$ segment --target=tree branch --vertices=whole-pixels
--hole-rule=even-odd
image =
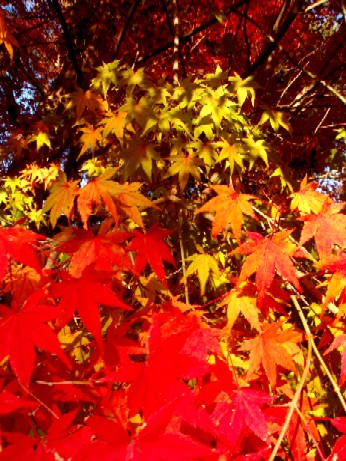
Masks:
[[[136,0],[132,5],[125,23],[116,41],[115,52],[115,57],[117,58],[120,49],[123,41],[126,35],[128,29],[131,23],[137,8],[141,2],[141,0]]]
[[[73,66],[76,76],[77,81],[77,85],[81,88],[83,88],[83,74],[79,65],[77,59],[73,42],[71,38],[67,24],[62,10],[60,5],[59,0],[51,0],[52,3],[61,24],[69,56]]]
[[[218,23],[218,18],[214,17],[194,29],[189,33],[181,37],[180,38],[180,43],[187,43],[191,38],[199,33],[204,31],[213,25]],[[137,65],[141,65],[150,59],[161,54],[174,46],[174,40],[155,50],[151,53],[141,58],[137,61]],[[223,13],[224,15],[228,15],[234,12],[238,12],[236,10],[245,4],[249,3],[250,0],[237,0],[239,1]]]
[[[279,43],[286,33],[298,14],[302,11],[302,7],[306,0],[300,0],[293,4],[292,10],[288,12],[286,18],[277,32],[274,30],[277,26],[276,22],[274,25],[273,31],[276,32],[273,38],[270,34],[265,34],[270,41],[267,46],[258,57],[254,63],[250,66],[246,73],[243,77],[245,78],[252,74],[263,64],[267,61],[269,57],[274,51],[278,47]],[[252,19],[246,16],[248,20]]]

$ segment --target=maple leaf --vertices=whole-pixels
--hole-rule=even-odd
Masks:
[[[249,94],[251,97],[251,102],[254,106],[255,94],[255,90],[258,86],[253,80],[253,76],[248,77],[243,80],[236,72],[234,72],[235,76],[233,77],[229,77],[229,81],[233,83],[235,90],[237,94],[238,102],[239,106],[243,106],[243,105]]]
[[[140,429],[136,435],[130,438],[127,432],[118,422],[108,419],[96,416],[88,418],[87,422],[95,436],[96,440],[91,445],[81,452],[82,459],[86,461],[110,461],[116,459],[130,459],[134,461],[149,461],[156,460],[175,461],[178,459],[182,461],[189,461],[193,459],[209,459],[213,452],[211,448],[187,435],[180,433],[177,429],[169,430],[167,427],[172,418],[174,410],[177,404],[177,399],[169,404],[161,408],[149,417],[144,426]]]
[[[109,89],[111,84],[117,84],[117,75],[116,71],[120,62],[119,60],[114,60],[113,62],[105,64],[105,63],[101,66],[97,67],[98,75],[92,81],[92,85],[96,88],[102,86],[102,90],[104,98],[106,98]]]
[[[19,48],[19,45],[17,41],[13,35],[8,31],[6,25],[5,16],[2,10],[0,10],[0,45],[4,44],[7,51],[10,57],[11,61],[13,60],[13,45]]]
[[[217,403],[213,412],[212,418],[218,430],[227,441],[229,446],[233,451],[238,452],[243,438],[246,440],[252,432],[257,437],[268,444],[269,442],[269,434],[266,419],[261,409],[272,402],[273,397],[268,395],[263,392],[247,388],[242,388],[237,390],[231,390],[227,393],[223,392],[215,399]]]
[[[314,236],[317,248],[317,249],[321,258],[326,258],[331,254],[334,244],[338,245],[342,248],[346,246],[346,216],[339,212],[344,208],[345,204],[325,201],[320,212],[315,215],[309,215],[301,218],[304,222],[304,227],[301,234],[299,245],[301,246]]]
[[[292,249],[287,241],[288,236],[291,234],[292,230],[281,231],[266,238],[255,232],[248,232],[247,234],[250,240],[241,245],[230,253],[232,254],[237,253],[249,255],[243,264],[239,279],[239,283],[243,282],[256,271],[256,282],[258,293],[258,301],[260,306],[262,304],[264,297],[274,278],[275,272],[294,285],[297,290],[301,289],[294,265],[293,264],[290,255]]]
[[[3,292],[11,294],[12,301],[18,305],[22,305],[28,297],[44,285],[45,280],[37,271],[30,267],[13,266],[10,273],[4,280],[5,284],[3,288]]]
[[[35,163],[31,164],[26,166],[21,172],[20,178],[24,180],[29,182],[32,188],[38,183],[43,183],[46,190],[54,182],[56,181],[58,176],[60,172],[58,164],[52,164],[47,168],[41,168]]]
[[[316,191],[318,184],[316,183],[307,183],[307,174],[302,181],[300,187],[299,191],[291,194],[292,199],[290,207],[292,209],[297,209],[303,213],[315,213],[317,214],[321,212],[324,202],[329,201],[329,197]]]
[[[50,194],[44,204],[42,211],[46,212],[50,210],[50,221],[53,228],[55,227],[58,219],[61,215],[65,215],[68,219],[70,221],[74,203],[75,196],[76,196],[79,189],[78,184],[80,180],[72,181],[68,181],[65,173],[60,170],[59,175],[57,180],[52,186],[49,190]]]
[[[219,152],[218,161],[227,160],[230,170],[231,174],[233,174],[236,164],[241,171],[243,167],[243,158],[245,153],[243,145],[235,140],[229,139],[224,139],[217,144],[222,148],[220,154]]]
[[[90,90],[84,92],[81,88],[77,87],[76,91],[68,95],[70,102],[66,105],[66,110],[76,107],[76,117],[77,121],[80,119],[86,109],[87,109],[94,113],[97,112],[104,112],[108,109],[108,105],[106,101],[102,100],[99,96]]]
[[[97,143],[102,143],[103,139],[102,133],[100,128],[95,128],[91,125],[88,123],[86,123],[86,126],[82,128],[79,128],[79,131],[82,131],[83,133],[80,138],[80,140],[82,144],[82,148],[77,158],[78,159],[90,148],[92,152],[94,152],[96,148]]]
[[[66,324],[70,319],[74,317],[76,311],[77,311],[83,323],[97,341],[102,350],[103,346],[102,342],[101,327],[101,318],[99,310],[99,305],[103,305],[112,307],[116,307],[127,310],[132,308],[126,304],[113,292],[109,286],[111,282],[103,283],[103,273],[96,273],[91,269],[88,271],[84,271],[80,278],[75,278],[65,274],[62,275],[62,281],[58,283],[53,284],[50,288],[51,293],[55,298],[59,298],[60,318]]]
[[[39,132],[34,135],[32,135],[29,141],[29,143],[34,142],[36,141],[37,151],[44,145],[45,145],[49,148],[51,148],[51,145],[50,140],[47,133],[45,132]]]
[[[278,331],[282,325],[282,321],[271,324],[264,323],[263,327],[263,331],[255,338],[245,341],[240,348],[241,351],[250,351],[250,356],[249,369],[247,373],[247,379],[250,379],[253,374],[257,371],[261,363],[272,387],[275,388],[277,377],[277,364],[284,368],[295,372],[296,368],[292,356],[291,351],[299,352],[296,343],[302,341],[302,336],[299,332],[295,331],[291,328],[283,331]],[[287,350],[288,344],[292,350]]]
[[[100,232],[96,237],[92,230],[77,229],[73,231],[73,238],[59,245],[60,252],[71,254],[69,269],[69,273],[74,277],[79,278],[86,267],[94,263],[94,268],[99,271],[112,271],[114,266],[118,266],[122,270],[133,270],[133,265],[124,247],[118,245],[128,239],[132,234],[128,232],[120,231],[110,232],[106,234]]]
[[[279,111],[276,111],[268,107],[265,107],[266,110],[262,113],[261,120],[260,118],[259,125],[260,125],[264,123],[268,120],[269,120],[270,124],[274,131],[278,131],[280,126],[281,126],[285,129],[291,134],[292,134],[292,128],[286,116],[283,112]]]
[[[205,357],[211,348],[214,353],[220,352],[215,347],[210,334],[201,334],[197,318],[187,318],[181,314],[177,317],[173,317],[171,312],[155,316],[148,337],[148,355],[144,363],[137,363],[127,364],[107,379],[132,383],[128,391],[129,405],[131,412],[135,415],[138,411],[143,410],[144,415],[149,415],[158,410],[161,406],[173,401],[187,392],[188,386],[183,382],[206,375],[210,367]],[[160,322],[163,317],[163,326]]]
[[[341,388],[344,384],[346,380],[346,346],[345,348],[346,342],[346,334],[342,334],[337,336],[336,336],[328,348],[324,353],[325,356],[334,350],[339,348],[342,347],[341,360],[341,365],[340,382],[339,384]]]
[[[148,262],[149,264],[161,282],[166,286],[166,282],[163,261],[169,262],[171,264],[176,268],[176,264],[173,256],[167,244],[161,240],[172,233],[172,231],[160,228],[157,224],[155,224],[144,234],[136,230],[133,233],[134,237],[128,246],[128,250],[132,251],[136,251],[136,260],[135,267],[138,272],[142,272]]]
[[[204,295],[207,281],[212,274],[218,278],[220,277],[220,273],[218,264],[216,260],[213,256],[206,253],[197,253],[186,259],[192,261],[187,270],[185,274],[185,279],[191,275],[196,271],[201,287],[201,294]]]
[[[260,158],[264,161],[268,167],[268,146],[264,140],[255,140],[250,134],[248,137],[243,139],[243,141],[247,151],[244,157],[249,163],[249,167],[251,170],[255,162]]]
[[[44,239],[44,237],[34,232],[17,227],[0,229],[0,280],[4,277],[8,265],[9,259],[7,258],[11,257],[18,262],[30,266],[40,273],[41,269],[41,266],[38,259],[35,246],[39,240]]]
[[[9,355],[9,360],[12,368],[15,374],[23,386],[27,387],[34,369],[36,353],[35,346],[39,348],[55,354],[62,359],[67,366],[70,366],[62,350],[56,335],[53,331],[46,323],[57,318],[59,314],[59,310],[55,306],[39,304],[43,296],[43,292],[36,292],[30,296],[19,310],[10,309],[0,304],[0,312],[1,316],[0,327],[0,361]]]
[[[109,136],[110,133],[114,133],[118,140],[122,142],[124,135],[124,130],[127,123],[127,113],[120,111],[118,113],[114,114],[110,112],[106,114],[107,118],[102,120],[101,123],[106,122],[103,128],[103,136],[105,137]]]
[[[254,196],[246,194],[237,194],[231,186],[218,185],[220,186],[209,186],[219,195],[211,199],[195,212],[195,214],[203,212],[216,212],[212,225],[212,236],[215,237],[225,229],[229,224],[235,236],[238,240],[240,237],[243,219],[243,213],[255,218],[255,214],[251,206],[248,201],[256,198]]]
[[[1,391],[0,398],[0,415],[3,416],[22,409],[26,411],[37,409],[39,403],[29,399],[22,398],[5,389]]]
[[[150,180],[152,179],[152,167],[154,162],[159,160],[159,155],[155,148],[154,144],[147,142],[143,142],[143,140],[139,135],[130,141],[127,148],[122,151],[121,156],[124,160],[124,175],[125,179],[133,176],[139,169],[143,170],[147,178]]]
[[[220,305],[222,306],[227,305],[227,331],[231,330],[236,320],[240,313],[246,318],[252,327],[259,331],[262,329],[259,322],[259,313],[258,309],[256,305],[256,298],[245,292],[236,290],[231,290],[222,301]]]
[[[181,157],[171,158],[172,164],[165,175],[166,178],[178,174],[180,189],[183,191],[187,185],[190,174],[196,181],[200,182],[201,178],[199,168],[205,165],[199,158],[190,156],[185,156]]]
[[[116,168],[110,168],[97,178],[91,181],[83,188],[79,192],[77,202],[79,211],[85,228],[87,228],[87,222],[95,205],[96,212],[103,202],[107,210],[113,217],[118,226],[119,220],[117,207],[124,212],[140,226],[143,227],[143,222],[138,207],[156,207],[150,201],[139,192],[140,183],[122,184],[109,180],[116,172]]]

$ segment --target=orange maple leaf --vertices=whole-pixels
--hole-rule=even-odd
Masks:
[[[258,303],[260,306],[274,278],[276,272],[282,277],[293,284],[297,290],[301,289],[294,265],[291,259],[291,255],[293,251],[287,239],[292,230],[287,231],[282,231],[265,238],[259,234],[254,232],[248,232],[247,234],[250,239],[230,253],[232,254],[237,253],[249,255],[243,265],[239,279],[239,284],[256,272],[256,282],[258,294]]]
[[[263,331],[255,338],[245,341],[239,350],[244,351],[250,351],[250,355],[249,368],[247,374],[247,379],[250,379],[253,374],[257,371],[261,363],[270,383],[274,389],[277,378],[277,365],[294,372],[296,369],[292,356],[298,354],[300,350],[296,344],[302,340],[302,334],[292,329],[282,331],[278,331],[282,325],[282,321],[271,324],[264,323],[263,327]]]
[[[327,258],[331,253],[334,244],[344,247],[346,246],[346,215],[339,212],[344,208],[345,203],[338,203],[325,201],[321,210],[317,215],[309,215],[301,219],[305,222],[301,235],[299,245],[301,246],[314,236],[320,258]]]
[[[155,207],[148,199],[139,192],[140,183],[120,184],[109,179],[116,173],[116,168],[110,168],[97,178],[89,182],[85,187],[80,190],[77,202],[79,211],[85,228],[87,228],[87,222],[94,208],[98,210],[103,203],[107,211],[111,213],[117,225],[119,222],[119,211],[123,211],[127,215],[140,226],[143,227],[141,215],[138,207]]]
[[[105,137],[109,136],[110,133],[114,133],[118,140],[121,142],[123,138],[124,134],[124,130],[127,123],[127,112],[119,112],[115,114],[110,112],[106,114],[107,118],[102,120],[102,122],[106,122],[103,128],[103,136]]]
[[[84,91],[78,87],[75,92],[71,93],[71,101],[67,104],[66,110],[76,106],[76,119],[79,120],[85,111],[87,109],[93,113],[100,112],[104,112],[107,110],[108,106],[107,102],[103,100],[100,96],[94,93],[90,90]]]
[[[252,207],[248,201],[256,198],[254,196],[246,194],[239,194],[235,192],[232,186],[219,185],[210,187],[219,195],[211,199],[195,212],[195,214],[203,212],[216,212],[212,227],[212,236],[215,237],[225,229],[227,225],[231,226],[234,235],[238,240],[240,237],[243,218],[243,214],[256,218]]]
[[[78,159],[90,148],[92,152],[94,152],[96,148],[97,143],[101,143],[103,139],[101,128],[96,128],[96,129],[91,125],[88,122],[84,128],[81,128],[78,130],[84,132],[81,136],[80,140],[82,144],[82,148],[77,158]]]

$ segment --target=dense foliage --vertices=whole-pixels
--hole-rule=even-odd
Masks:
[[[346,460],[346,404],[343,394],[346,378],[346,215],[336,181],[328,182],[329,196],[314,180],[322,172],[328,176],[336,166],[339,179],[343,173],[345,91],[343,57],[346,8],[343,2],[272,1],[268,9],[252,1],[216,2],[211,12],[209,2],[52,1],[12,2],[0,10],[2,169],[0,200],[0,417],[1,439],[0,460],[71,461],[144,460]],[[173,57],[181,63],[178,78],[173,78]],[[173,53],[173,35],[179,35],[181,46]],[[179,13],[181,24],[179,30],[173,15]]]

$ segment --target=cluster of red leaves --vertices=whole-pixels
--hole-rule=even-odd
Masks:
[[[259,312],[265,319],[270,305],[275,307],[274,298],[284,300],[283,290],[276,283],[281,279],[291,283],[298,291],[302,290],[295,268],[295,259],[304,253],[298,248],[314,236],[321,258],[320,269],[338,278],[328,289],[325,302],[330,303],[340,296],[340,310],[344,309],[345,265],[343,255],[326,261],[326,252],[335,244],[346,247],[346,219],[339,206],[303,183],[300,191],[292,195],[292,208],[305,209],[300,245],[290,245],[288,238],[293,230],[274,233],[266,238],[254,232],[247,233],[247,240],[230,253],[248,255],[241,269],[235,291],[228,293],[228,303],[239,313],[228,315],[233,325],[241,310],[253,326],[253,330],[240,329],[239,321],[230,338],[227,328],[211,327],[199,306],[186,305],[174,296],[160,304],[147,298],[140,306],[141,297],[127,293],[126,278],[139,284],[145,267],[149,268],[167,289],[164,261],[175,267],[175,258],[165,240],[171,232],[154,225],[146,232],[117,230],[106,220],[98,231],[68,228],[56,236],[52,245],[45,237],[19,227],[1,229],[1,274],[5,284],[4,293],[11,291],[11,302],[0,306],[0,347],[1,375],[0,420],[3,440],[0,460],[22,459],[40,461],[61,459],[75,461],[126,459],[137,460],[267,460],[285,422],[293,392],[285,377],[287,371],[297,376],[297,365],[304,366],[301,347],[302,333],[294,327],[284,328],[284,321],[259,322]],[[299,411],[305,416],[304,426],[296,412],[289,420],[286,435],[294,459],[306,459],[308,449],[305,432],[318,444],[321,438],[314,421],[308,415],[315,404],[303,393]],[[342,459],[346,444],[343,435],[333,449],[330,459]],[[212,198],[204,209],[219,214],[224,198]],[[345,342],[346,331],[335,339],[325,353],[329,354]],[[242,374],[231,360],[244,360],[248,352],[247,374]],[[221,232],[227,221],[214,222],[213,232]],[[345,380],[345,352],[341,364],[341,386]],[[344,433],[343,417],[331,422]],[[231,189],[229,199],[243,204]],[[57,257],[58,253],[69,259],[68,267]],[[257,290],[257,310],[250,307]],[[249,279],[256,272],[256,291]],[[239,221],[232,224],[236,230],[242,219],[240,211]],[[323,225],[329,228],[328,234],[322,234]],[[315,206],[315,214],[308,209]]]

